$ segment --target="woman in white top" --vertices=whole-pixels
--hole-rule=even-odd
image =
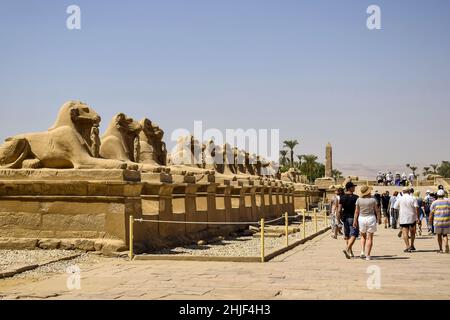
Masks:
[[[377,203],[376,199],[371,196],[372,189],[368,186],[363,186],[361,189],[361,197],[357,199],[354,220],[354,226],[359,228],[361,236],[361,245],[362,247],[361,258],[365,258],[367,260],[371,260],[371,256],[370,256],[373,244],[373,235],[377,228],[377,223],[381,225],[381,213]]]

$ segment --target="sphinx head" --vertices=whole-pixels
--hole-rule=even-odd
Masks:
[[[138,122],[127,116],[123,113],[118,113],[114,118],[114,124],[117,129],[121,132],[126,134],[135,135],[139,135],[143,128],[141,124]]]

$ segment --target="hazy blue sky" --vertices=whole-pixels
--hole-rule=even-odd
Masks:
[[[79,99],[88,103],[102,115],[103,131],[114,114],[120,111],[139,119],[146,116],[160,124],[168,134],[177,127],[192,129],[194,120],[202,120],[206,128],[281,128],[281,139],[298,139],[301,143],[297,153],[314,153],[323,158],[325,144],[329,141],[333,144],[335,161],[339,163],[360,163],[368,165],[450,160],[450,1],[401,1],[239,0],[80,1],[43,0],[39,1],[0,0],[0,140],[16,133],[46,130],[54,121],[58,109],[66,100]],[[66,27],[66,7],[71,4],[80,5],[82,12],[82,30],[70,32]],[[378,4],[382,11],[382,30],[372,32],[366,28],[366,10],[369,4]]]

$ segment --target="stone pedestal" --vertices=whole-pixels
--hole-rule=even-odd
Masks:
[[[47,170],[0,170],[0,235],[2,242],[7,243],[9,238],[24,239],[35,239],[37,246],[46,239],[56,239],[57,247],[68,248],[76,248],[88,251],[95,250],[113,251],[124,248],[128,240],[128,218],[130,214],[139,215],[141,208],[140,197],[142,186],[139,172],[120,170]]]

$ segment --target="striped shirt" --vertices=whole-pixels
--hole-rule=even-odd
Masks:
[[[439,229],[450,229],[450,200],[448,199],[438,199],[433,202],[431,206],[431,211],[433,214],[434,227],[436,231],[439,231]]]

